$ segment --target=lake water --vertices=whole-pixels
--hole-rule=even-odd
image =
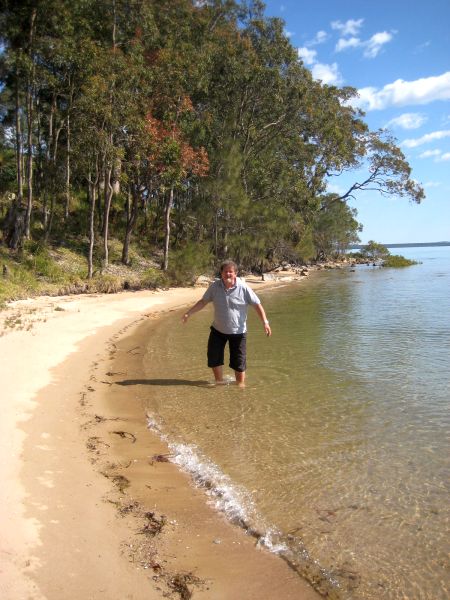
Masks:
[[[212,501],[233,520],[258,533],[260,542],[279,554],[331,598],[435,600],[449,598],[449,518],[450,278],[450,247],[396,248],[393,252],[422,261],[419,265],[401,269],[361,267],[319,273],[312,279],[259,293],[272,325],[273,337],[268,340],[252,309],[249,320],[247,387],[243,390],[232,384],[213,388],[209,371],[205,365],[205,348],[211,316],[209,308],[193,316],[187,325],[181,325],[176,312],[151,325],[145,363],[146,376],[153,381],[147,402],[150,425],[168,440],[176,461],[207,489]]]

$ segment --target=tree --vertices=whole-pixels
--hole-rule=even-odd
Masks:
[[[362,253],[364,257],[373,262],[377,262],[386,258],[390,255],[390,253],[386,246],[383,245],[372,240],[370,240],[363,250]]]
[[[208,156],[203,148],[196,150],[187,143],[184,138],[178,123],[182,118],[184,113],[188,113],[193,109],[189,98],[182,98],[179,102],[179,106],[174,120],[166,125],[149,115],[148,120],[149,131],[157,143],[154,152],[149,158],[149,163],[158,174],[161,184],[161,190],[165,196],[164,217],[164,247],[163,270],[166,271],[168,267],[170,235],[170,221],[171,211],[174,205],[174,194],[176,189],[180,189],[190,176],[205,177],[208,171]]]
[[[362,230],[362,226],[356,220],[357,213],[356,209],[352,209],[342,200],[336,199],[334,194],[323,197],[322,205],[322,209],[318,214],[313,227],[313,237],[317,253],[317,255],[323,258],[333,255],[337,256],[345,252],[349,245],[359,242],[358,233]]]
[[[425,197],[423,187],[411,178],[411,168],[401,150],[396,146],[394,138],[384,130],[372,132],[365,135],[362,140],[365,150],[364,156],[360,162],[369,161],[369,176],[361,182],[354,183],[345,194],[341,195],[338,199],[343,200],[355,196],[356,191],[376,191],[384,195],[407,197],[411,202],[420,203]]]
[[[386,132],[370,132],[361,113],[350,105],[356,90],[320,84],[298,59],[297,52],[284,33],[283,21],[266,17],[261,1],[213,0],[203,3],[186,0],[139,2],[128,0],[47,0],[15,2],[4,0],[0,10],[3,50],[0,55],[2,148],[15,151],[15,166],[8,157],[8,177],[4,178],[4,241],[14,249],[28,235],[48,244],[74,240],[88,233],[88,273],[92,277],[95,237],[101,233],[103,266],[108,266],[111,235],[123,241],[121,261],[127,265],[134,232],[139,231],[147,252],[163,253],[162,267],[168,269],[170,251],[179,252],[197,242],[220,258],[231,252],[245,267],[263,270],[271,261],[292,260],[336,252],[358,234],[356,214],[345,201],[368,189],[421,202],[424,196],[422,187],[412,179],[410,167],[395,142]],[[369,171],[341,195],[325,193],[330,179],[348,171]]]

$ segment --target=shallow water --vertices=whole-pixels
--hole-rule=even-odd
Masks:
[[[422,259],[422,265],[396,270],[365,267],[321,273],[312,280],[260,293],[274,333],[268,340],[255,314],[250,313],[248,347],[249,358],[247,387],[243,391],[232,384],[218,387],[210,386],[211,375],[205,365],[205,348],[211,316],[209,308],[196,315],[183,327],[176,312],[151,326],[145,364],[146,375],[153,384],[147,397],[152,422],[168,439],[179,463],[200,481],[206,482],[213,500],[234,519],[264,534],[261,542],[279,552],[323,590],[338,598],[426,598],[437,600],[448,597],[449,448],[448,444],[450,379],[450,247],[394,250],[404,255]]]

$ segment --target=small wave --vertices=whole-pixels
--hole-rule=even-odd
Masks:
[[[190,475],[196,485],[205,489],[214,502],[215,508],[225,514],[229,520],[248,529],[254,508],[253,502],[249,493],[244,489],[233,484],[229,477],[221,471],[217,465],[205,457],[193,446],[169,440],[167,435],[163,432],[161,423],[152,415],[147,414],[147,422],[148,428],[157,433],[168,445],[172,456],[171,461],[179,466],[182,470]]]
[[[202,456],[200,451],[194,446],[171,441],[163,430],[163,424],[153,415],[147,413],[147,425],[150,430],[158,434],[161,439],[166,442],[170,450],[171,462],[179,466],[182,470],[190,475],[195,485],[205,490],[208,496],[212,499],[215,509],[225,514],[229,521],[243,528],[246,533],[256,538],[257,546],[264,547],[269,551],[280,556],[294,570],[302,577],[310,582],[312,586],[331,600],[339,600],[341,596],[339,581],[323,568],[311,557],[300,539],[291,535],[285,535],[277,529],[267,524],[257,512],[251,496],[248,491],[232,482],[230,478],[211,460]]]

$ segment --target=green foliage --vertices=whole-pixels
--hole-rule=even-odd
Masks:
[[[316,247],[314,243],[312,230],[307,229],[301,237],[295,248],[302,263],[303,262],[307,262],[311,260],[316,257],[317,252]]]
[[[323,198],[322,209],[317,216],[314,222],[314,240],[317,251],[323,256],[338,256],[344,253],[346,248],[351,244],[359,241],[358,232],[362,229],[356,218],[356,210],[351,208],[343,201],[338,198],[334,195],[329,195]]]
[[[349,258],[354,259],[358,261],[367,260],[363,252],[361,251],[353,251],[355,252],[348,253],[347,256]]]
[[[150,267],[143,272],[141,276],[141,281],[142,287],[151,289],[168,287],[170,284],[170,280],[167,272],[162,271],[159,269],[154,267]]]
[[[298,53],[284,33],[283,21],[265,16],[263,2],[172,0],[168,2],[108,2],[99,4],[93,0],[44,0],[38,3],[6,1],[0,10],[2,45],[0,79],[0,216],[5,234],[4,238],[13,249],[24,245],[22,276],[16,264],[17,277],[29,277],[43,285],[83,287],[79,282],[92,272],[100,290],[119,289],[128,274],[105,271],[108,264],[116,268],[118,262],[138,264],[142,257],[163,252],[170,281],[185,283],[212,264],[210,246],[217,260],[230,255],[248,269],[288,258],[303,260],[335,254],[358,239],[357,213],[345,201],[366,188],[420,202],[424,191],[412,178],[410,166],[393,138],[384,131],[370,132],[360,113],[349,102],[357,91],[320,84],[298,59]],[[341,196],[325,193],[329,177],[364,167],[368,174]],[[19,187],[16,155],[21,155],[23,165],[33,158],[33,185],[29,187],[24,169]],[[149,286],[168,283],[157,270],[146,273]],[[69,256],[55,255],[63,246],[77,257],[72,266]],[[30,220],[30,227],[19,227],[24,212]],[[12,212],[13,199],[22,205]],[[12,241],[19,230],[20,245]],[[369,259],[384,255],[374,251]],[[141,285],[130,278],[129,286]],[[34,249],[29,241],[42,245]]]
[[[0,272],[0,305],[7,301],[41,294],[56,295],[87,292],[92,293],[113,293],[126,289],[153,289],[157,287],[167,287],[171,282],[170,278],[158,268],[153,266],[134,248],[131,253],[135,264],[134,268],[126,267],[122,265],[111,265],[108,271],[101,272],[99,268],[91,280],[86,281],[86,264],[84,256],[73,249],[63,248],[54,249],[46,247],[40,243],[31,242],[27,244],[22,257],[12,254],[0,246],[0,266],[3,270],[3,276]],[[112,248],[119,244],[112,239]]]
[[[8,147],[0,148],[0,196],[9,191],[14,189],[16,181],[16,162],[14,150]]]
[[[206,272],[212,272],[214,261],[209,245],[201,244],[190,242],[183,247],[173,252],[171,262],[167,271],[167,274],[171,282],[178,285],[190,285],[194,283],[198,276]]]
[[[372,240],[371,239],[362,251],[362,254],[366,259],[374,262],[386,259],[390,254],[389,250],[383,245]]]
[[[419,264],[418,262],[404,257],[400,255],[388,255],[383,261],[382,266],[385,267],[395,267],[393,268],[410,266],[414,265]]]

